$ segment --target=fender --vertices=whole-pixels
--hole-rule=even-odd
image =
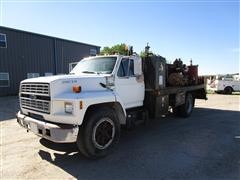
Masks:
[[[94,94],[93,99],[89,98],[88,99],[89,103],[87,105],[87,110],[85,111],[85,115],[86,113],[90,108],[94,108],[106,106],[110,107],[114,109],[120,121],[120,124],[126,124],[126,111],[124,105],[121,100],[119,96],[113,91],[105,91],[105,93],[98,93],[98,95]],[[101,98],[104,97],[104,99]]]
[[[72,102],[74,105],[74,110],[73,114],[69,120],[68,123],[70,124],[81,125],[84,119],[84,117],[89,107],[93,106],[94,105],[109,104],[113,105],[113,107],[116,111],[119,118],[120,118],[120,122],[121,124],[125,124],[126,120],[126,112],[122,102],[120,98],[116,96],[114,92],[108,90],[104,91],[87,91],[79,93],[65,93],[58,96],[53,99],[53,104],[54,110],[53,108],[54,116],[52,117],[58,117],[56,116],[64,113],[62,108],[59,112],[59,105],[57,104],[61,103],[61,106],[63,106],[64,102]],[[80,100],[82,104],[82,107],[80,107]]]
[[[127,115],[126,110],[126,109],[123,102],[122,101],[120,97],[117,93],[113,92],[115,93],[115,96],[116,100],[115,101],[119,103],[121,106],[123,110],[125,117]]]
[[[115,99],[116,97],[115,101],[117,102],[118,106],[117,113],[118,111],[118,116],[120,120],[120,123],[123,125],[127,124],[126,123],[126,118],[127,116],[126,109],[120,97],[117,93],[113,92],[115,93]]]

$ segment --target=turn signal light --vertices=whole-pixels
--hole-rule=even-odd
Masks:
[[[80,101],[80,105],[79,103],[80,106],[80,109],[83,109],[83,101]]]
[[[81,91],[81,86],[73,86],[72,89],[72,91],[76,93],[80,93]]]

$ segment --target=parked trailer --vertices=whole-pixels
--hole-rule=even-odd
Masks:
[[[148,121],[154,118],[161,118],[162,115],[168,115],[170,108],[176,116],[187,117],[191,115],[194,105],[195,99],[206,99],[206,93],[204,88],[203,79],[197,75],[197,66],[190,65],[189,67],[183,64],[181,60],[177,59],[173,64],[167,64],[164,57],[151,55],[146,47],[146,56],[142,58],[137,55],[133,55],[125,56],[119,55],[99,56],[86,58],[80,61],[70,74],[66,75],[34,78],[25,80],[21,82],[19,95],[20,101],[20,110],[17,114],[17,120],[20,125],[41,137],[51,141],[60,143],[65,142],[76,142],[81,153],[86,156],[92,158],[99,158],[105,156],[111,152],[119,140],[122,125],[131,128],[139,123]]]

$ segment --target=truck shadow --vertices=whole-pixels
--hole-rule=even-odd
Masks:
[[[38,153],[41,158],[62,169],[76,178],[95,179],[123,179],[176,178],[213,177],[217,178],[228,177],[239,177],[238,168],[238,162],[240,158],[239,150],[240,140],[233,138],[240,135],[240,122],[238,119],[240,116],[240,111],[232,111],[202,108],[196,108],[190,118],[176,118],[170,115],[167,118],[157,119],[151,122],[147,125],[138,125],[135,129],[130,131],[126,130],[122,130],[122,137],[115,151],[107,157],[97,160],[90,160],[84,157],[79,153],[75,144],[56,144],[43,139],[40,140],[40,144],[55,151],[53,154],[41,149]],[[215,164],[220,164],[224,161],[224,166]],[[218,155],[220,152],[221,156]]]

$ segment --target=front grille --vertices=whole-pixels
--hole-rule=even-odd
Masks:
[[[28,94],[33,94],[42,95],[49,96],[50,94],[49,88],[49,84],[41,83],[24,83],[22,84],[21,85],[21,93]]]
[[[48,113],[49,115],[50,111],[50,93],[49,84],[43,83],[22,83],[20,87],[20,104],[22,108],[31,110],[39,112]]]
[[[24,108],[32,110],[35,110],[39,112],[50,113],[50,101],[40,100],[27,98],[21,97],[20,101],[21,103],[21,107]]]

